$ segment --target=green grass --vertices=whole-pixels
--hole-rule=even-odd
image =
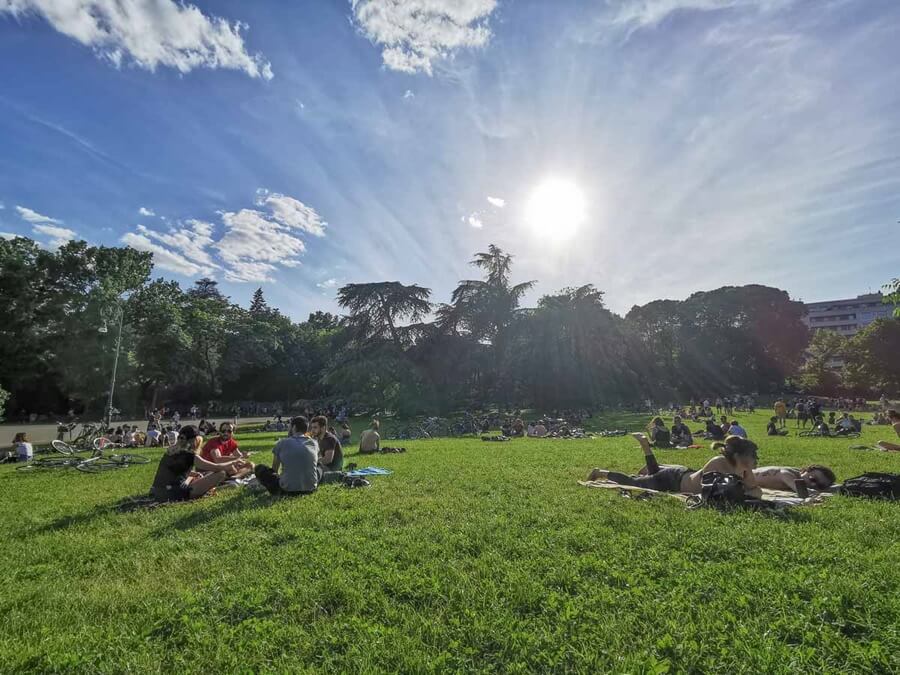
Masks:
[[[312,497],[284,499],[234,491],[196,502],[124,514],[112,508],[121,497],[147,491],[156,463],[97,476],[73,472],[25,475],[0,466],[0,531],[4,573],[0,604],[0,671],[9,672],[387,671],[544,672],[900,672],[900,505],[835,497],[825,506],[798,510],[785,519],[757,513],[690,512],[674,500],[635,501],[575,484],[594,466],[636,471],[643,462],[632,438],[568,441],[517,439],[508,443],[455,440],[407,441],[408,454],[361,458],[395,471],[362,491],[327,485]],[[764,414],[738,416],[760,443],[763,464],[829,463],[842,479],[869,470],[900,471],[900,455],[848,450],[851,441],[763,437]],[[660,451],[661,461],[699,466],[709,451]],[[268,451],[274,435],[243,436],[242,448]],[[886,436],[887,427],[865,430],[864,442]]]

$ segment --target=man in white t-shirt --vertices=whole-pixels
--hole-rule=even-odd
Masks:
[[[146,442],[148,447],[155,447],[159,445],[161,434],[160,430],[154,425],[151,425],[148,429]]]
[[[169,427],[166,432],[165,439],[166,445],[171,446],[175,445],[178,439],[178,433],[173,427]]]

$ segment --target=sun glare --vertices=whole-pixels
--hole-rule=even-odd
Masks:
[[[537,235],[551,235],[558,239],[569,239],[575,235],[586,218],[586,202],[582,192],[574,182],[553,177],[544,181],[536,187],[527,201],[525,213],[526,222]]]

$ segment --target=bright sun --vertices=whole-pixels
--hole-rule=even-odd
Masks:
[[[525,213],[526,222],[537,235],[549,235],[558,239],[569,239],[575,235],[586,218],[586,202],[583,194],[575,183],[564,179],[552,178],[544,181],[536,187],[527,201]]]

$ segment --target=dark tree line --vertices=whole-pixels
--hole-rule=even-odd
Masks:
[[[119,315],[122,319],[122,354],[117,381],[116,405],[131,413],[159,405],[209,401],[291,401],[337,396],[366,407],[411,412],[443,412],[466,406],[490,404],[547,408],[627,404],[651,397],[657,400],[732,392],[777,392],[801,367],[809,340],[803,306],[778,289],[754,285],[696,293],[684,301],[657,300],[619,316],[606,309],[603,292],[588,284],[541,297],[534,308],[520,305],[535,281],[513,281],[513,257],[493,245],[472,259],[474,278],[460,281],[447,303],[435,303],[428,288],[389,281],[345,285],[336,296],[346,316],[317,312],[297,324],[268,304],[258,289],[248,309],[231,302],[211,279],[201,279],[188,289],[163,279],[151,280],[151,255],[128,248],[93,247],[76,241],[51,252],[28,239],[0,240],[0,394],[9,391],[8,411],[100,413],[107,396]],[[853,362],[855,385],[871,376],[872,365]]]

